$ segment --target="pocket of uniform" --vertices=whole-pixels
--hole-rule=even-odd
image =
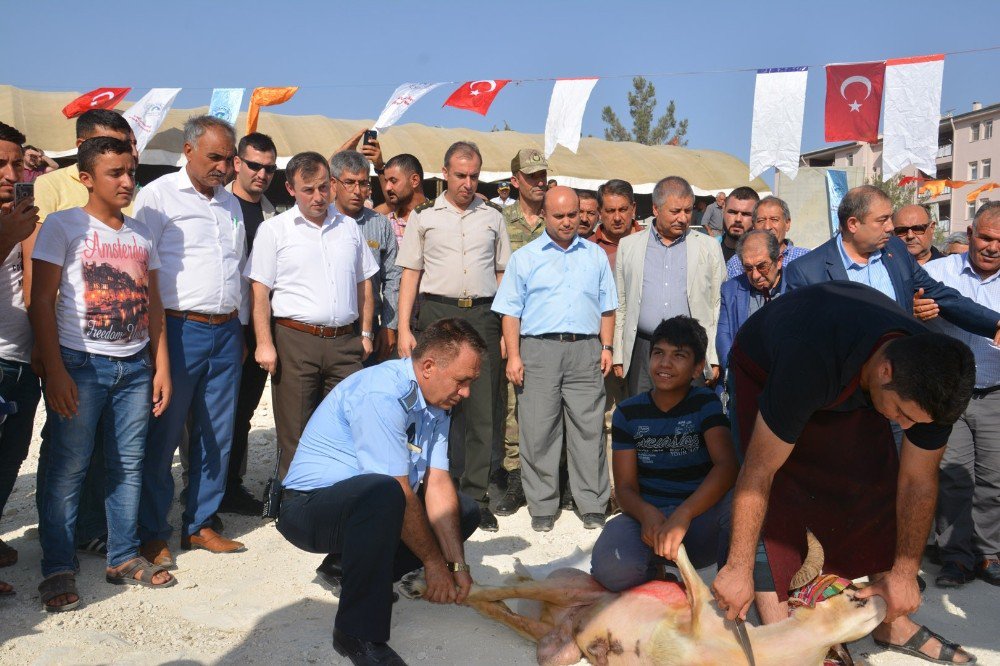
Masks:
[[[89,353],[62,347],[60,350],[61,358],[66,369],[77,369],[86,365],[89,360]]]

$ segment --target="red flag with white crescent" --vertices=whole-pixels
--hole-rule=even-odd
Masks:
[[[63,108],[62,113],[68,118],[76,117],[92,109],[112,109],[120,103],[126,96],[132,88],[125,88],[98,88],[78,97]]]
[[[490,106],[499,92],[511,80],[479,80],[464,83],[457,89],[452,94],[443,105],[472,111],[485,116]]]
[[[886,62],[868,62],[826,66],[827,79],[825,138],[827,142],[848,141],[856,140],[871,143],[877,142]]]

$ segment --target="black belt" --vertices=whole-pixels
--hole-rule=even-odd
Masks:
[[[979,389],[975,387],[972,392],[972,399],[982,398],[995,392],[1000,390],[1000,385],[996,385],[991,387]]]
[[[573,342],[578,341],[594,339],[599,336],[592,334],[558,333],[545,333],[547,334],[529,335],[523,336],[530,338]]]
[[[494,297],[480,297],[476,298],[470,297],[454,298],[424,293],[421,298],[430,301],[440,303],[462,308],[470,308],[479,306],[492,304]]]
[[[652,335],[650,334],[646,334],[639,331],[636,332],[636,337],[643,340],[650,342],[652,341]]]
[[[300,491],[288,488],[283,488],[283,499],[287,499],[292,497],[305,496],[311,495],[314,491]]]

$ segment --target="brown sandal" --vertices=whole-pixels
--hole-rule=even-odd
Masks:
[[[176,584],[177,580],[163,567],[150,564],[144,557],[137,557],[123,565],[113,573],[106,573],[106,581],[111,584],[122,585],[137,585],[149,588],[167,588]],[[166,582],[155,584],[152,579],[159,573],[167,573],[170,577]],[[134,576],[135,572],[140,572],[139,579]]]
[[[81,600],[75,584],[75,575],[71,572],[61,572],[53,575],[43,580],[38,588],[43,605],[47,612],[63,612],[72,610],[78,607]],[[57,597],[70,595],[75,596],[77,600],[60,605],[55,605],[48,603]]]

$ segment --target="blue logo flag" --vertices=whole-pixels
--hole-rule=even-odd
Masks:
[[[212,93],[209,111],[209,115],[219,118],[227,122],[234,126],[241,106],[245,90],[244,88],[215,88]]]
[[[829,208],[831,236],[837,235],[839,228],[839,221],[837,213],[840,204],[849,189],[846,172],[839,170],[826,170],[826,179],[829,203]]]

